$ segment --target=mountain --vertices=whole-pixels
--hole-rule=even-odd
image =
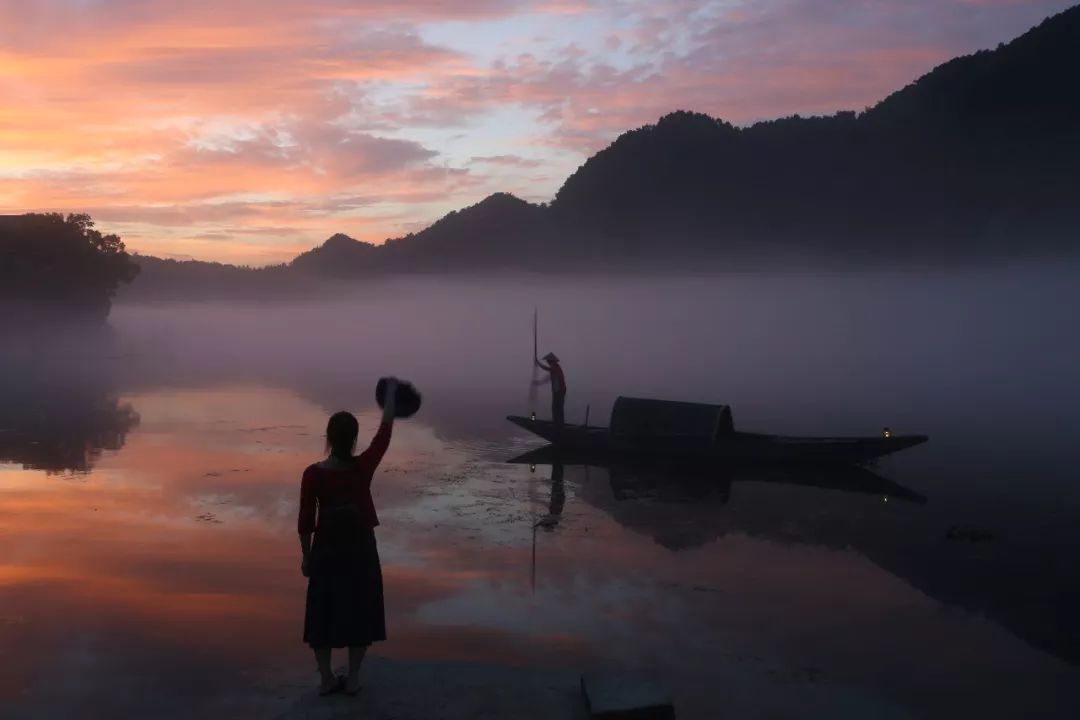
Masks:
[[[978,140],[990,133],[1003,136],[1015,131],[1042,129],[1053,133],[1075,131],[1080,111],[1080,96],[1075,89],[1080,23],[1080,5],[1046,20],[1036,28],[993,51],[982,51],[946,62],[914,83],[890,96],[865,114],[874,122],[901,128],[917,127],[927,131]],[[978,119],[979,135],[969,136],[972,119]]]
[[[448,214],[423,231],[387,242],[381,249],[384,255],[382,268],[394,270],[420,269],[424,270],[447,269],[457,270],[531,267],[533,263],[544,263],[550,259],[551,226],[544,208],[527,202],[507,193],[497,193],[470,207]]]
[[[359,241],[339,232],[331,237],[318,247],[300,254],[290,263],[291,267],[312,274],[329,276],[350,275],[369,266],[376,256],[376,245]]]
[[[472,206],[450,213],[422,231],[387,241],[381,246],[360,242],[341,234],[334,235],[320,246],[295,258],[288,267],[301,272],[327,277],[346,277],[371,273],[407,271],[412,272],[512,268],[532,262],[543,262],[546,257],[549,225],[544,209],[506,193],[497,193]]]
[[[1077,250],[1076,229],[1080,222],[1080,116],[1080,9],[1080,5],[1058,14],[1006,45],[951,60],[866,110],[823,117],[789,117],[740,128],[703,114],[681,111],[624,134],[590,158],[567,179],[549,205],[533,205],[507,194],[494,194],[476,205],[448,214],[425,230],[375,246],[339,234],[295,259],[282,273],[337,278],[384,273],[509,269],[536,270],[723,267],[751,258],[760,263],[812,258],[829,263],[966,260],[1021,253],[1057,253]]]
[[[663,237],[665,252],[729,256],[743,252],[803,251],[810,254],[901,257],[931,253],[970,256],[992,251],[1015,251],[1023,241],[1054,249],[1076,246],[1074,230],[1080,213],[1074,199],[1080,187],[1080,99],[1075,80],[1080,74],[1080,7],[1073,7],[999,49],[951,60],[861,114],[843,112],[827,117],[781,119],[741,129],[703,115],[675,112],[655,124],[625,134],[582,166],[562,186],[551,206],[560,224],[606,238],[608,246],[634,254],[649,253]]]

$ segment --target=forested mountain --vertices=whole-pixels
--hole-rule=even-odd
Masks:
[[[1080,13],[1080,6],[1056,16],[1009,44],[950,61],[864,112],[813,118],[791,117],[740,129],[703,115],[676,113],[624,135],[588,161],[566,181],[550,207],[561,225],[606,238],[608,245],[636,254],[650,252],[657,243],[687,254],[727,255],[756,249],[895,256],[925,253],[977,255],[991,248],[1011,250],[1032,242],[1051,249],[1075,245],[1080,175]]]
[[[866,111],[807,118],[794,116],[740,128],[702,114],[676,111],[653,124],[626,133],[586,162],[568,178],[549,206],[534,206],[507,195],[495,195],[475,206],[449,215],[422,232],[345,257],[344,247],[322,248],[301,256],[307,266],[317,254],[335,255],[335,273],[440,269],[609,267],[642,263],[689,267],[720,266],[742,257],[810,256],[835,261],[951,257],[959,259],[1003,253],[1073,250],[1080,218],[1080,89],[1080,6],[1049,19],[1011,43],[949,61]]]
[[[339,274],[350,275],[357,268],[365,267],[371,263],[377,253],[375,245],[355,240],[347,235],[339,233],[332,236],[321,245],[298,256],[290,263],[293,268],[309,273],[331,277]]]
[[[448,214],[423,231],[390,241],[380,248],[380,267],[393,270],[421,269],[426,270],[446,269],[461,270],[493,268],[528,268],[549,263],[557,244],[552,236],[549,214],[543,207],[530,204],[508,193],[498,193],[488,197],[476,205]]]
[[[344,278],[384,273],[517,269],[531,271],[585,269],[721,268],[750,258],[759,263],[810,258],[828,263],[967,260],[1022,253],[1059,253],[1077,250],[1080,207],[1080,5],[1051,18],[1010,43],[947,62],[869,109],[823,117],[789,117],[740,128],[706,115],[681,111],[624,134],[592,157],[567,179],[549,205],[533,205],[507,194],[495,194],[476,205],[449,214],[424,230],[376,247],[339,234],[284,267],[259,273],[275,287],[289,287],[285,277]],[[150,272],[133,290],[153,295]],[[192,276],[210,277],[205,267]]]

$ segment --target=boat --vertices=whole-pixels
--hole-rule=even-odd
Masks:
[[[564,452],[599,461],[614,458],[678,458],[685,462],[786,463],[864,463],[927,442],[927,435],[895,435],[888,431],[876,436],[858,437],[800,437],[735,431],[729,406],[621,397],[614,403],[609,427],[565,424],[559,428],[551,421],[531,417],[507,416],[510,422],[544,439]]]

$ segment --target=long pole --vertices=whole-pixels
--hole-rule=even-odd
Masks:
[[[534,361],[532,369],[531,399],[534,413],[535,413],[537,371],[538,367],[538,308],[534,306],[533,327],[534,353]],[[535,517],[532,517],[532,540],[531,555],[530,578],[531,592],[535,594],[536,574],[536,526]],[[531,514],[535,513],[535,505],[533,501],[532,492],[535,480],[534,474],[530,479],[530,504]]]
[[[532,542],[531,565],[531,591],[535,594],[536,574],[536,532],[537,523],[534,522],[532,529]]]
[[[529,389],[529,398],[530,414],[534,419],[537,411],[538,391],[538,342],[537,338],[538,332],[538,310],[534,306],[533,329],[534,351],[534,359],[531,370],[531,381]]]

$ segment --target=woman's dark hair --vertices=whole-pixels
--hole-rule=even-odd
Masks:
[[[359,430],[359,425],[355,416],[345,411],[341,411],[332,415],[328,422],[326,432],[326,446],[332,456],[342,458],[351,458],[354,451]]]

